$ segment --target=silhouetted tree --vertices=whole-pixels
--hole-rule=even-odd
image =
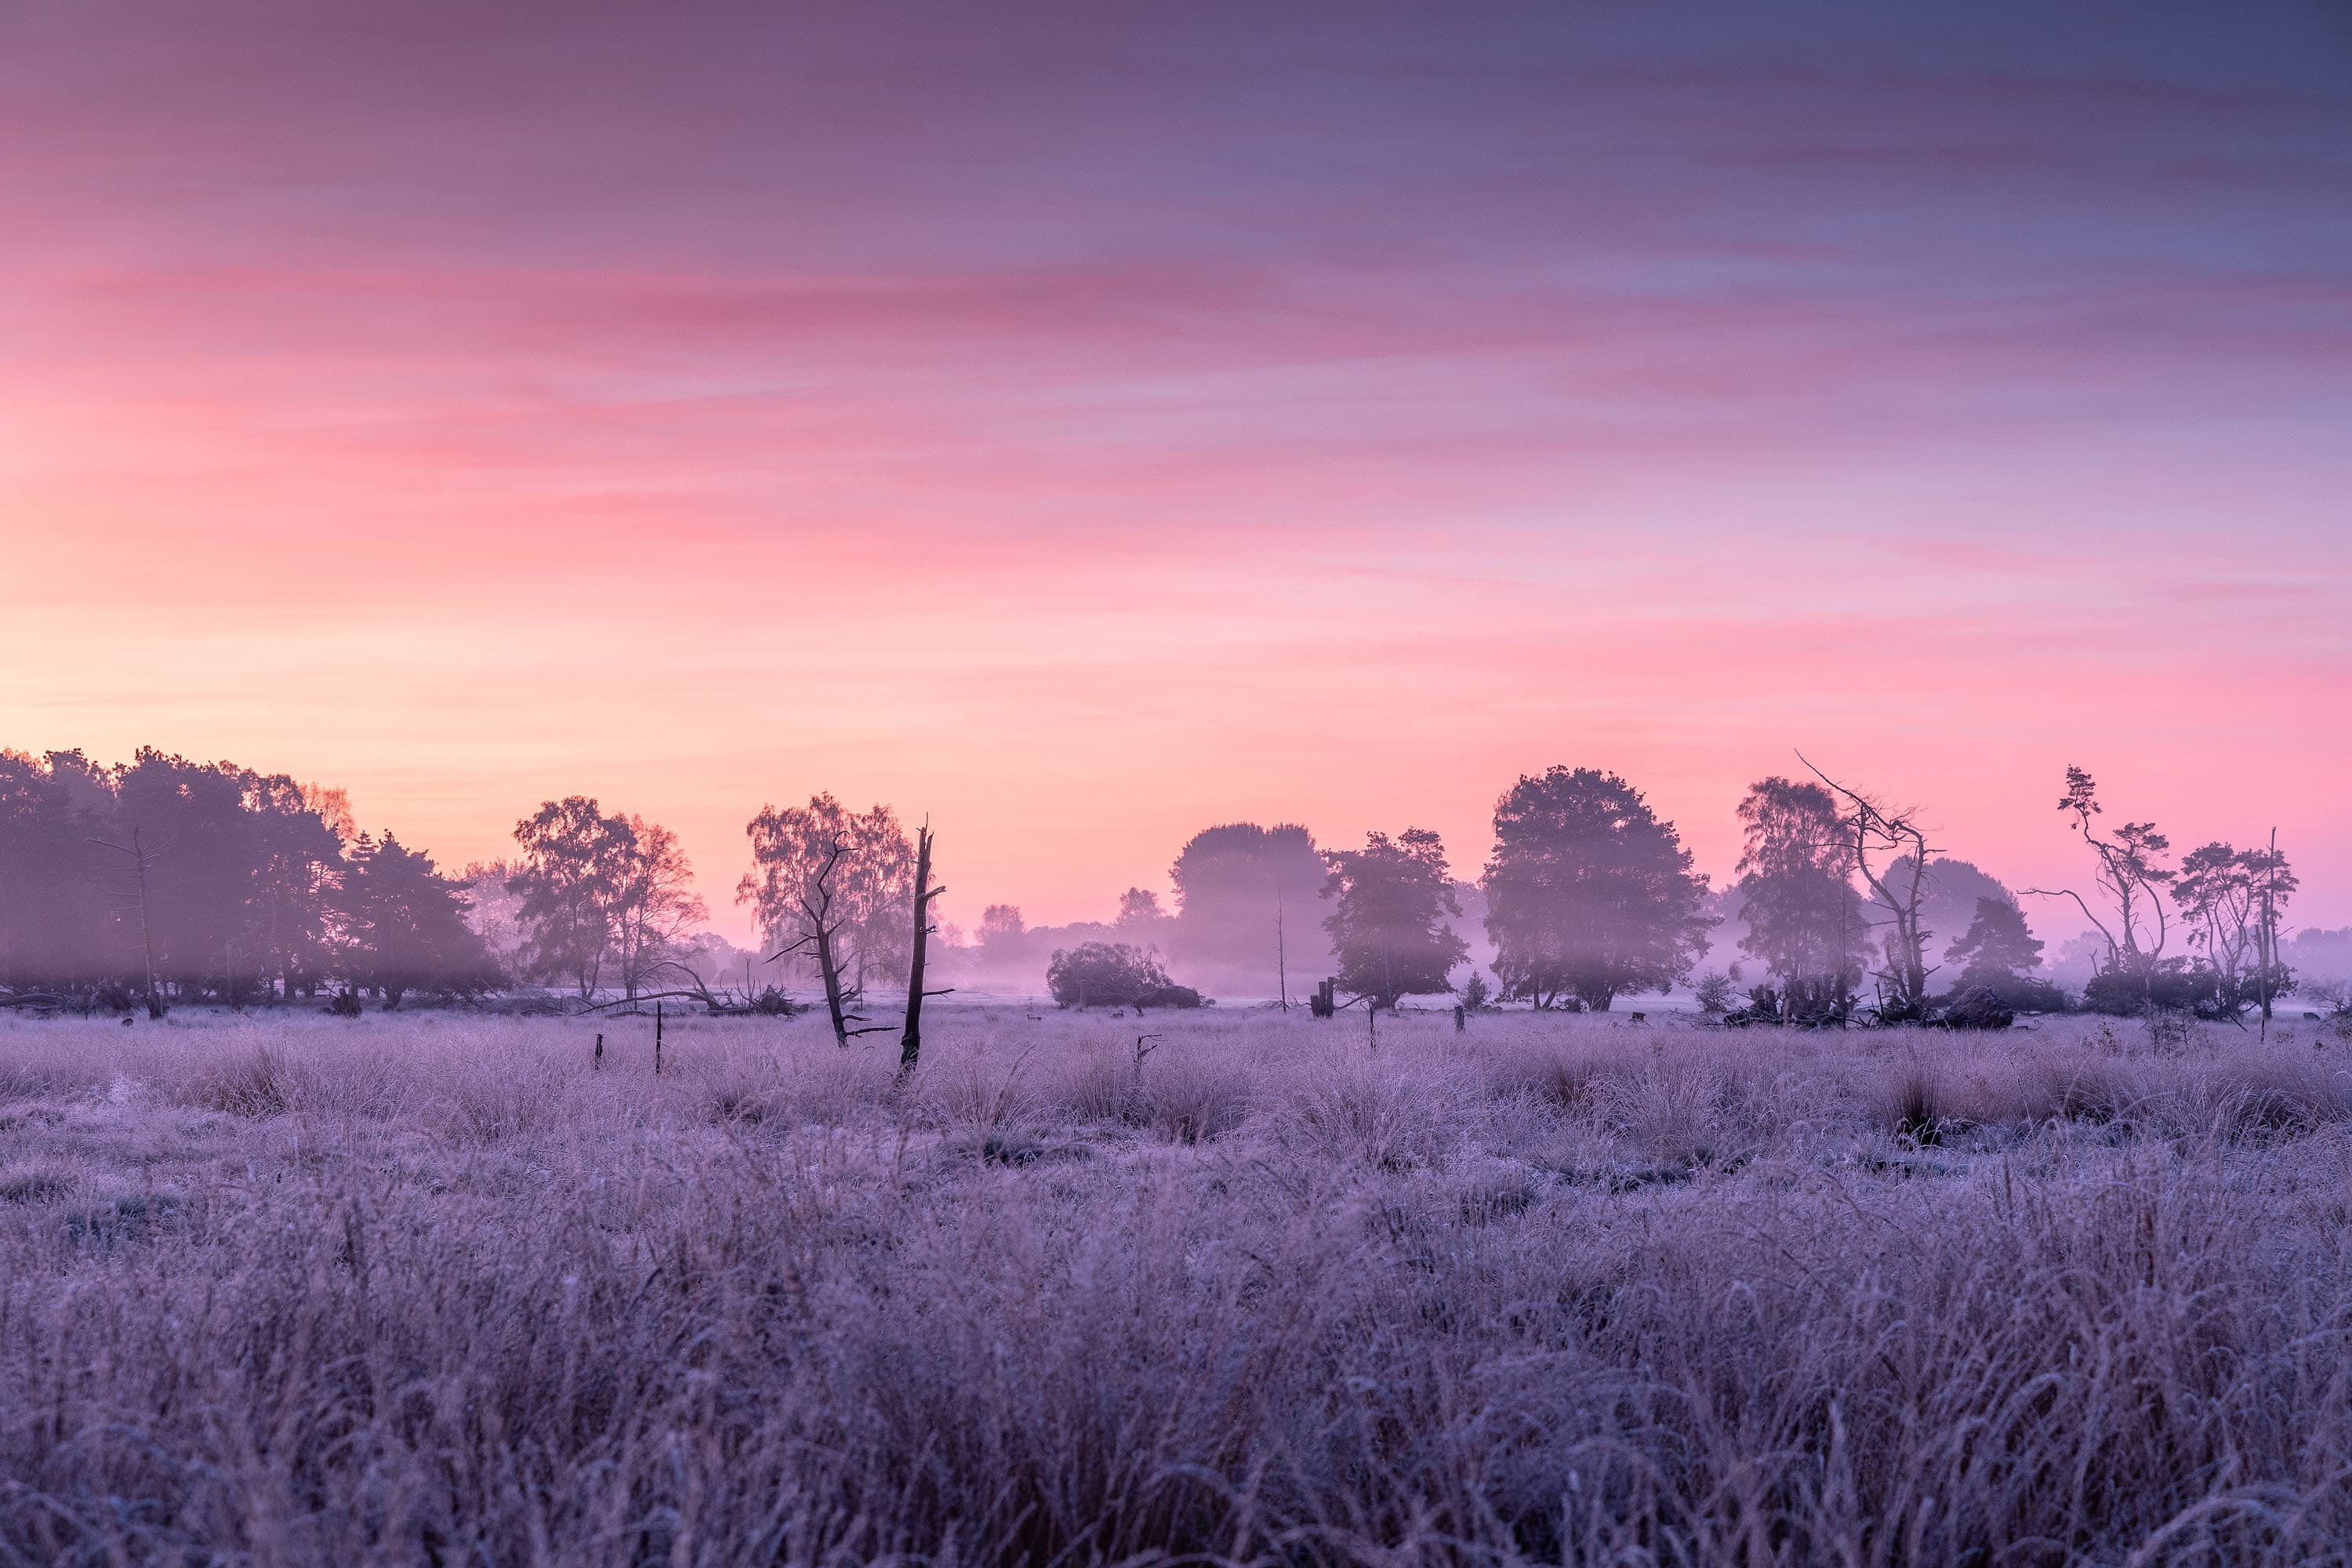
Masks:
[[[2294,888],[2294,880],[2277,845],[2277,832],[2273,826],[2260,858],[2249,868],[2255,879],[2255,957],[2259,978],[2258,1002],[2265,1043],[2278,997],[2294,984],[2294,974],[2281,958],[2281,934],[2285,903]]]
[[[2066,769],[2067,791],[2056,809],[2073,818],[2073,826],[2095,857],[2094,886],[2103,907],[2095,913],[2090,901],[2075,889],[2026,889],[2030,895],[2070,898],[2098,931],[2104,947],[2104,961],[2084,994],[2113,998],[2136,986],[2147,1006],[2160,1005],[2156,978],[2165,968],[2163,954],[2170,929],[2164,909],[2164,893],[2178,873],[2161,864],[2169,848],[2168,840],[2151,822],[2126,823],[2109,834],[2095,829],[2092,819],[2103,813],[2091,774],[2072,764]]]
[[[118,769],[116,843],[142,848],[144,893],[130,886],[131,865],[127,859],[121,891],[126,902],[137,899],[152,938],[158,980],[171,995],[199,999],[216,983],[226,995],[236,989],[231,971],[244,970],[247,990],[257,990],[261,944],[248,925],[250,885],[261,855],[257,831],[246,812],[242,782],[233,767],[201,763],[142,747],[131,764]]]
[[[2282,855],[2267,849],[2240,849],[2217,840],[2184,855],[2169,890],[2189,929],[2189,942],[2212,973],[2216,1005],[2235,1015],[2292,987],[2292,973],[2270,953],[2264,936],[2265,918],[2274,921],[2300,884]]]
[[[1370,833],[1362,851],[1326,851],[1329,870],[1320,896],[1336,901],[1325,922],[1337,957],[1339,986],[1393,1011],[1401,996],[1450,992],[1448,973],[1467,955],[1467,943],[1444,924],[1446,915],[1460,916],[1461,909],[1438,834],[1411,827],[1392,840],[1383,833]]]
[[[2020,907],[2008,898],[1981,896],[1964,934],[1948,943],[1944,955],[1947,963],[1962,966],[1952,993],[1956,996],[1977,991],[1989,992],[2007,1006],[2053,1012],[2064,1006],[2064,997],[2053,984],[2031,973],[2041,966],[2043,943],[2033,935]]]
[[[1497,951],[1493,966],[1507,999],[1524,997],[1541,1009],[1571,996],[1597,1010],[1607,1010],[1620,992],[1670,989],[1705,952],[1713,919],[1702,910],[1707,889],[1671,825],[1657,819],[1637,790],[1613,773],[1555,766],[1539,777],[1525,776],[1497,802],[1495,818],[1496,849],[1482,879],[1490,909],[1484,924]]]
[[[228,763],[201,763],[143,747],[131,763],[115,769],[112,843],[143,846],[148,870],[144,910],[161,983],[183,997],[215,992],[234,1005],[265,992],[265,976],[294,976],[322,950],[333,880],[340,868],[341,844],[303,787],[283,775],[262,775]]]
[[[1131,929],[1154,925],[1164,918],[1155,891],[1131,886],[1120,898],[1116,922],[1121,928]]]
[[[982,947],[1000,947],[1017,941],[1025,933],[1025,927],[1022,911],[1017,906],[997,903],[984,907],[976,931],[976,940]]]
[[[1927,863],[1925,878],[1919,878],[1916,861],[1905,855],[1891,861],[1881,870],[1881,879],[1890,894],[1900,900],[1910,895],[1916,879],[1920,884],[1916,907],[1918,926],[1929,952],[1935,951],[1934,939],[1942,938],[1946,946],[1969,927],[1979,898],[2014,903],[2015,897],[2005,884],[1970,862],[1948,856],[1934,856]],[[1874,892],[1865,902],[1865,913],[1876,928],[1891,921],[1886,907]]]
[[[223,763],[201,763],[143,747],[129,763],[102,768],[77,752],[56,752],[42,760],[0,752],[0,985],[21,985],[30,979],[63,990],[137,990],[158,1016],[168,1001],[216,995],[233,1005],[311,991],[350,954],[340,943],[345,915],[346,846],[357,837],[343,793]]]
[[[1815,1023],[1844,1018],[1861,978],[1865,928],[1860,900],[1850,881],[1854,870],[1852,837],[1834,797],[1822,785],[1773,776],[1755,784],[1738,810],[1745,827],[1745,847],[1738,865],[1742,918],[1748,928],[1738,945],[1781,984],[1780,1016],[1789,1022]]]
[[[781,810],[767,805],[747,826],[755,868],[738,883],[738,903],[750,904],[780,959],[787,953],[803,955],[816,966],[839,1044],[867,1032],[856,1011],[868,971],[903,979],[903,958],[878,951],[876,945],[892,935],[910,939],[913,859],[904,834],[888,807],[877,805],[863,815],[847,813],[827,794],[812,797],[807,806]]]
[[[1290,823],[1267,828],[1254,823],[1234,823],[1204,829],[1186,843],[1170,869],[1177,901],[1175,948],[1183,960],[1269,973],[1276,968],[1276,921],[1283,910],[1312,910],[1328,876],[1328,866],[1307,827]],[[1313,962],[1310,954],[1298,951],[1296,962]]]
[[[753,869],[738,882],[737,901],[751,907],[772,947],[782,948],[808,935],[802,909],[808,879],[820,861],[833,858],[826,884],[834,934],[828,941],[847,994],[855,996],[871,978],[904,980],[909,939],[914,851],[891,808],[878,805],[861,814],[845,811],[829,793],[813,796],[806,806],[782,810],[765,805],[745,830],[751,842]],[[814,957],[813,944],[793,951]]]
[[[488,949],[465,920],[466,905],[457,882],[438,873],[429,854],[408,849],[388,832],[381,842],[362,834],[350,851],[341,895],[340,923],[346,946],[342,964],[352,984],[379,992],[387,1009],[396,1008],[410,991],[475,996],[496,987],[501,979]]]
[[[615,939],[618,901],[637,848],[627,819],[604,816],[594,799],[577,795],[544,803],[536,814],[517,823],[513,835],[521,850],[521,862],[507,884],[522,900],[518,912],[528,932],[524,946],[525,971],[536,979],[570,981],[583,1000],[593,996]]]
[[[1946,961],[1963,965],[1959,984],[1973,985],[2018,977],[2040,966],[2043,943],[2033,935],[2020,908],[2009,900],[1980,897],[1968,931],[1947,946]]]
[[[902,1017],[900,1075],[909,1075],[919,1067],[921,1043],[920,1018],[923,1003],[929,995],[949,994],[952,987],[929,992],[925,987],[929,937],[938,930],[932,920],[932,902],[946,891],[931,883],[933,836],[927,820],[919,830],[910,904],[910,959],[908,970],[908,998]]]
[[[343,791],[298,784],[284,775],[245,774],[247,807],[257,816],[257,859],[250,899],[252,929],[265,989],[275,983],[289,1001],[297,993],[314,994],[331,957],[329,923],[345,863],[346,847],[356,837],[356,828]]]
[[[1879,928],[1885,932],[1877,944],[1885,967],[1876,971],[1882,1019],[1889,1022],[1915,1020],[1925,1016],[1928,1000],[1927,981],[1933,971],[1927,960],[1927,943],[1933,933],[1923,922],[1922,912],[1933,875],[1927,835],[1916,810],[1893,807],[1832,779],[1807,761],[1806,765],[1843,803],[1852,863],[1872,895],[1869,908],[1880,911]],[[1898,879],[1888,875],[1899,865],[1910,873]]]
[[[614,966],[625,997],[633,1000],[665,971],[677,970],[679,978],[692,978],[692,972],[678,963],[681,946],[695,926],[708,919],[708,908],[693,890],[692,868],[673,831],[633,814],[626,819],[630,846],[618,863],[612,901],[613,952]]]
[[[127,931],[107,889],[118,875],[114,852],[91,841],[110,832],[113,798],[110,776],[78,752],[52,752],[39,759],[16,752],[0,752],[0,985],[21,991],[71,992],[132,978],[135,932]]]
[[[803,952],[812,957],[819,975],[837,1045],[845,1048],[853,1037],[878,1029],[852,1026],[863,1024],[863,1016],[854,1010],[860,994],[845,984],[840,957],[840,940],[848,921],[834,880],[849,847],[837,837],[825,843],[792,900],[792,925],[802,933],[781,946],[772,959]]]

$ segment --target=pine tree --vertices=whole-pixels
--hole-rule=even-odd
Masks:
[[[354,984],[380,991],[388,1008],[397,1007],[408,992],[424,991],[471,995],[494,987],[500,979],[486,943],[465,921],[466,902],[456,881],[438,873],[429,854],[408,849],[389,833],[380,842],[363,834],[350,851],[350,868],[343,880],[341,917],[348,973]]]

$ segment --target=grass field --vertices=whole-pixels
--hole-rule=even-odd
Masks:
[[[2269,1044],[2218,1026],[2158,1047],[2138,1025],[2056,1018],[2003,1036],[1808,1035],[1529,1014],[1381,1022],[1232,1011],[1140,1020],[1003,1007],[936,1012],[922,1072],[897,1087],[895,1035],[839,1052],[819,1021],[671,1020],[663,1076],[652,1074],[650,1024],[392,1015],[0,1024],[0,1563],[540,1563],[1575,1561],[1846,1564],[2345,1561],[2352,1543],[2352,1047],[2297,1019]]]

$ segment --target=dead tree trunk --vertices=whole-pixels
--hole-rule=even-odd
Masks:
[[[932,835],[927,824],[919,830],[908,998],[901,1040],[900,1076],[912,1073],[919,1064],[920,1050],[920,1016],[923,999],[929,994],[944,994],[952,987],[928,993],[924,988],[928,934],[931,932],[929,903],[946,889],[929,888]]]
[[[850,1026],[851,1017],[832,942],[836,929],[819,924],[812,932],[812,944],[820,970],[831,1023],[839,1047],[846,1048],[852,1037]]]

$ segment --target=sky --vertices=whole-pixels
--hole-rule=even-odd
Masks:
[[[2084,879],[2055,806],[2069,763],[2093,770],[2115,817],[2155,818],[2180,846],[2278,836],[2304,874],[2303,921],[2351,923],[2352,13],[2332,5],[1086,5],[131,4],[5,0],[0,50],[0,745],[122,757],[142,743],[347,786],[361,820],[455,863],[492,856],[541,799],[580,792],[677,828],[725,930],[751,813],[824,791],[935,824],[950,920],[1003,900],[1038,921],[1101,917],[1213,822],[1300,820],[1327,843],[1426,826],[1475,876],[1501,791],[1553,763],[1616,770],[1643,789],[1720,882],[1738,853],[1734,805],[1749,781],[1803,764],[1924,811],[1946,848],[2021,887]]]

